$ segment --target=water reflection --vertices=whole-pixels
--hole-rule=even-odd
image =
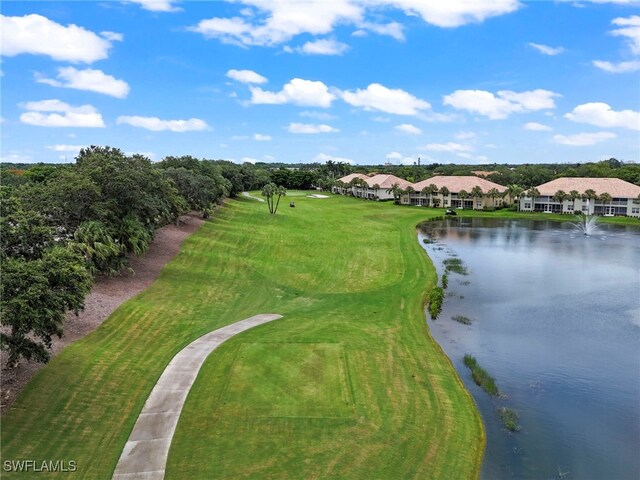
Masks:
[[[432,333],[450,357],[481,410],[487,431],[487,448],[482,473],[484,479],[516,478],[529,479],[558,478],[558,472],[569,472],[565,479],[640,479],[640,233],[635,229],[601,225],[602,237],[575,236],[575,225],[521,220],[508,221],[489,219],[449,219],[429,226],[419,240],[442,274],[444,260],[457,255],[469,269],[468,277],[449,272],[449,285],[443,310],[437,321],[428,320]],[[506,397],[492,400],[472,382],[462,360],[465,353],[473,354],[495,379]],[[502,428],[497,413],[499,406],[514,408],[520,416],[521,432],[512,435]],[[472,325],[464,325],[450,319],[457,314],[473,319]],[[436,243],[424,244],[422,239],[425,235],[436,239]]]

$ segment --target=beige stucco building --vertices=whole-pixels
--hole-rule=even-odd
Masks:
[[[519,207],[521,211],[531,211],[551,213],[567,213],[571,214],[580,212],[591,215],[624,216],[640,217],[640,186],[615,178],[598,178],[564,177],[536,186],[539,195],[534,197],[524,196],[519,200]],[[560,190],[569,196],[574,192],[573,199],[569,198],[561,200],[555,196]],[[610,195],[611,201],[604,202],[600,197],[604,192]],[[593,195],[585,195],[588,190]]]
[[[448,208],[483,209],[499,207],[509,202],[509,198],[504,196],[506,192],[506,187],[476,176],[435,176],[412,185],[415,192],[410,194],[406,194],[401,197],[401,203],[408,205],[437,206]],[[438,188],[438,193],[432,193],[424,192],[432,185]]]

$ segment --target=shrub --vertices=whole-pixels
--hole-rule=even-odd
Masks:
[[[444,260],[444,264],[447,272],[451,271],[458,274],[463,275],[468,275],[468,271],[461,259],[451,257]]]
[[[495,396],[499,395],[499,391],[495,383],[495,379],[488,374],[488,372],[478,365],[476,359],[472,355],[466,354],[464,357],[464,364],[471,370],[473,381],[490,395]]]
[[[518,422],[519,419],[517,413],[513,409],[502,407],[497,410],[501,421],[506,428],[512,432],[516,432],[522,430]]]
[[[441,281],[443,290],[444,289],[447,289],[448,285],[448,275],[447,273],[443,273]]]
[[[461,315],[457,315],[452,317],[452,320],[462,324],[468,325],[472,324],[472,320],[469,318],[465,316]]]
[[[442,309],[442,305],[444,300],[444,291],[441,287],[435,286],[430,293],[429,304],[428,310],[433,321],[437,318]]]

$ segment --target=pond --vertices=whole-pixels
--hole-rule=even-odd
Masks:
[[[433,261],[441,279],[445,259],[458,258],[464,263],[462,273],[449,272],[444,307],[437,320],[427,319],[432,334],[452,361],[479,408],[485,424],[487,444],[481,475],[482,479],[639,479],[640,472],[640,230],[629,227],[599,225],[599,232],[592,236],[580,235],[571,223],[517,220],[471,219],[457,218],[428,224],[427,231],[419,234],[419,241]],[[470,372],[463,364],[464,354],[471,354],[495,379],[501,395],[493,398],[473,383]],[[511,433],[502,426],[497,411],[501,407],[513,408],[519,416],[520,432]],[[459,314],[472,322],[467,325],[451,319]],[[423,238],[433,239],[434,243],[424,244]]]

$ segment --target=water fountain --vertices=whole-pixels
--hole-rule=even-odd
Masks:
[[[599,232],[597,225],[597,217],[595,216],[584,215],[582,216],[578,215],[575,224],[577,230],[587,236],[591,236]]]

